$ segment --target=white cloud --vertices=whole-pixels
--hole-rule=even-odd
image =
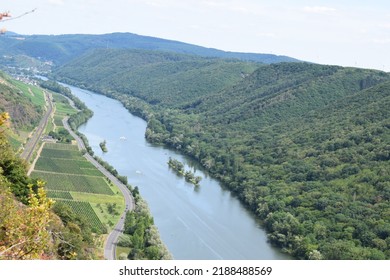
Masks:
[[[321,6],[315,6],[311,7],[307,6],[303,8],[303,11],[307,13],[318,14],[327,14],[325,15],[334,14],[337,10],[337,9],[329,7]]]

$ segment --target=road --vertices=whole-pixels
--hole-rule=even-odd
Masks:
[[[30,159],[36,146],[38,143],[46,127],[49,118],[53,111],[53,107],[51,94],[47,93],[49,92],[44,91],[45,98],[47,107],[48,107],[45,113],[45,114],[38,125],[38,126],[30,139],[29,139],[24,147],[24,149],[20,156],[28,162]]]
[[[118,222],[107,238],[104,249],[104,255],[105,259],[112,260],[116,260],[116,244],[120,235],[123,232],[126,213],[127,211],[131,211],[135,209],[135,205],[133,197],[126,185],[122,183],[102,166],[90,155],[87,153],[83,156],[88,160],[99,170],[113,183],[118,186],[124,197],[125,201],[125,209],[120,218]],[[81,138],[72,131],[68,123],[68,117],[65,117],[63,121],[64,128],[67,129],[77,142],[78,145],[81,149],[85,149],[85,145]]]

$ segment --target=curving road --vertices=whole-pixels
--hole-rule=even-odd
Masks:
[[[47,109],[37,128],[30,139],[27,142],[24,147],[24,149],[21,154],[20,157],[24,159],[28,162],[29,161],[38,142],[46,127],[49,118],[53,111],[53,107],[51,94],[45,91],[43,91],[45,96],[45,100],[48,108]]]
[[[127,186],[122,183],[114,176],[110,173],[102,166],[90,155],[87,153],[83,156],[88,160],[109,179],[113,183],[118,186],[123,195],[125,199],[125,210],[122,214],[119,221],[111,232],[108,236],[104,248],[104,255],[105,259],[112,260],[116,260],[116,244],[121,233],[123,232],[126,213],[135,209],[134,199]],[[62,120],[65,129],[67,129],[77,142],[78,146],[82,149],[86,149],[84,143],[80,137],[73,132],[68,123],[68,116]]]

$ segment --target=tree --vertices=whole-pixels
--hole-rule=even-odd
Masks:
[[[8,112],[4,112],[0,114],[0,127],[4,125],[4,126],[8,126],[9,125],[8,121],[10,118],[9,114]],[[5,129],[0,129],[0,133],[1,133],[6,129],[4,128]]]
[[[0,218],[0,259],[41,259],[48,255],[53,254],[53,251],[50,232],[48,231],[47,226],[50,221],[50,211],[53,201],[46,197],[46,193],[43,188],[43,182],[38,182],[38,189],[36,193],[32,190],[32,185],[29,185],[29,200],[27,206],[18,203],[14,200],[12,195],[9,191],[5,191],[4,195],[0,196],[1,211]]]

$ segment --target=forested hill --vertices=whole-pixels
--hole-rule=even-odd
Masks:
[[[146,135],[149,141],[167,145],[195,158],[239,197],[263,222],[269,233],[270,241],[296,257],[307,259],[390,259],[390,111],[390,74],[378,71],[301,63],[285,63],[269,65],[246,64],[247,71],[229,68],[236,61],[213,61],[213,71],[205,72],[203,67],[192,67],[184,71],[188,59],[150,64],[128,62],[123,55],[123,61],[110,68],[100,52],[91,65],[92,57],[85,57],[56,71],[58,76],[76,84],[93,89],[121,100],[128,109],[149,120]],[[188,76],[184,75],[189,69],[194,83],[189,83]],[[239,79],[226,78],[226,72]],[[173,90],[168,90],[171,82]]]
[[[298,61],[291,57],[266,54],[228,52],[194,45],[176,41],[138,35],[130,33],[117,33],[98,35],[85,35],[81,34],[67,35],[34,35],[28,36],[12,33],[0,37],[0,56],[5,55],[9,56],[24,55],[29,57],[53,61],[56,65],[61,64],[79,56],[89,50],[103,48],[126,49],[137,49],[167,51],[209,57],[234,58],[244,60],[266,63],[271,63],[293,61]]]
[[[54,73],[60,77],[65,77],[72,83],[84,87],[89,87],[100,92],[109,92],[116,91],[134,96],[154,105],[158,104],[173,107],[185,106],[198,100],[200,96],[205,96],[218,91],[228,86],[232,86],[254,71],[261,64],[250,62],[245,62],[238,60],[227,60],[215,58],[210,58],[166,52],[138,50],[94,50],[57,69]],[[96,80],[101,81],[96,84]]]

